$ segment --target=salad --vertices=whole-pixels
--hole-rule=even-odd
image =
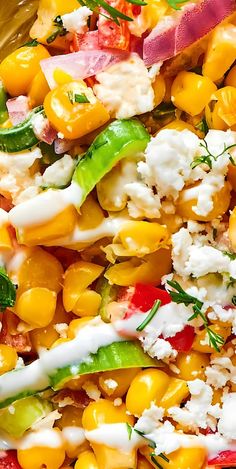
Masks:
[[[6,43],[2,43],[0,72],[0,469],[231,469],[236,467],[236,153],[236,6],[234,0],[40,0],[29,38],[24,45],[25,27],[16,36],[21,46],[10,52]],[[16,15],[24,14],[26,22],[34,15],[35,1],[28,8],[23,0]],[[9,3],[8,17],[14,11]]]

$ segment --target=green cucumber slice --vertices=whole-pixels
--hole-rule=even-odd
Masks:
[[[99,308],[98,313],[101,317],[104,322],[109,323],[110,319],[109,315],[107,311],[107,305],[111,302],[116,300],[118,295],[119,287],[116,285],[111,285],[105,277],[100,277],[98,281],[96,286],[96,290],[101,296],[101,303]]]
[[[101,347],[96,354],[90,355],[90,360],[85,362],[64,367],[55,371],[55,373],[49,377],[51,387],[55,390],[62,388],[66,383],[68,381],[78,376],[90,373],[96,373],[111,370],[132,368],[135,367],[161,367],[163,366],[162,362],[152,358],[145,353],[138,342],[130,341],[126,341],[122,342],[115,342],[105,347]]]
[[[52,405],[46,400],[41,399],[37,397],[27,397],[11,404],[11,406],[4,409],[0,412],[0,430],[4,431],[13,437],[18,438],[22,436],[31,426],[44,417],[53,410]]]
[[[77,207],[78,209],[82,204],[87,196],[101,179],[110,171],[115,164],[123,158],[134,156],[144,151],[150,139],[150,135],[140,121],[136,119],[117,120],[108,125],[96,138],[86,153],[80,160],[76,168],[73,176],[73,180],[81,189],[81,199]]]
[[[39,113],[44,114],[43,106],[39,106],[33,110],[25,121],[11,128],[0,129],[0,151],[10,153],[19,152],[32,147],[38,143],[38,139],[35,134],[33,130],[32,122],[32,118],[35,114]]]
[[[5,91],[3,83],[0,80],[0,124],[3,124],[8,118],[8,113],[6,104],[7,98],[6,91]]]

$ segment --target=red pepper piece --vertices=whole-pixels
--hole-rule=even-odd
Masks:
[[[214,466],[227,467],[231,466],[232,467],[236,467],[236,451],[227,450],[221,452],[215,457],[209,460],[208,463],[209,466]]]
[[[17,459],[16,451],[9,450],[11,451],[0,451],[0,469],[21,469],[21,467],[18,462]]]
[[[178,332],[175,336],[164,339],[166,340],[170,343],[173,348],[179,352],[187,352],[192,349],[191,348],[194,340],[195,334],[194,328],[190,325],[186,325],[182,331]]]
[[[130,34],[128,26],[128,22],[119,18],[119,25],[117,24],[111,19],[105,17],[100,14],[98,22],[98,40],[100,48],[111,48],[125,50],[129,49],[130,38]],[[128,16],[131,10],[129,4],[124,0],[107,0],[107,3],[114,8],[118,10]],[[99,12],[107,16],[109,15],[107,11],[101,8]]]

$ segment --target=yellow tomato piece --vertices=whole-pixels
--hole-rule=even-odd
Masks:
[[[186,187],[180,192],[179,197],[176,203],[176,210],[177,214],[184,218],[199,221],[210,221],[223,215],[227,210],[229,206],[230,202],[230,196],[231,186],[227,181],[222,188],[217,192],[213,196],[213,208],[208,214],[204,216],[198,214],[194,212],[193,207],[196,206],[197,202],[196,194],[201,190],[201,184],[193,187]]]
[[[202,70],[203,75],[208,77],[214,82],[222,78],[227,71],[236,59],[236,27],[232,24],[224,24],[216,27],[213,31],[209,40],[207,50],[204,58]]]
[[[156,76],[155,80],[152,85],[154,92],[154,93],[155,99],[154,97],[155,106],[157,106],[162,102],[166,92],[166,87],[164,77],[160,74]]]
[[[200,353],[196,351],[191,351],[187,353],[178,353],[175,364],[179,371],[178,378],[188,381],[196,379],[206,380],[205,371],[206,367],[209,365],[210,359],[208,355],[203,353]]]
[[[4,59],[0,65],[0,75],[4,83],[5,88],[11,96],[15,96],[24,95],[28,93],[31,83],[35,76],[40,70],[40,61],[46,58],[50,58],[50,55],[45,47],[39,44],[35,47],[25,46],[20,48],[13,52]]]
[[[12,347],[8,345],[2,344],[0,344],[0,374],[2,374],[11,370],[15,368],[17,362],[18,356],[16,350]]]
[[[80,6],[76,0],[40,0],[37,14],[38,16],[30,31],[31,38],[37,38],[39,42],[47,44],[47,39],[56,29],[53,25],[53,20],[58,16],[68,13],[72,12]],[[58,40],[53,42],[53,46],[60,47],[61,43],[64,44],[64,38],[58,38]]]
[[[108,269],[104,275],[108,279],[110,283],[122,286],[131,286],[137,283],[146,283],[154,285],[159,285],[161,281],[162,276],[171,272],[171,255],[169,249],[161,249],[140,259],[132,258],[131,260],[116,264]]]
[[[37,106],[42,105],[46,96],[50,90],[48,84],[44,75],[42,71],[40,70],[35,76],[32,81],[31,84],[28,94],[28,95],[32,109],[33,108]]]
[[[65,458],[65,451],[62,447],[52,448],[50,446],[46,447],[35,447],[37,446],[26,449],[19,449],[17,452],[17,456],[20,466],[24,469],[42,469],[42,467],[49,469],[59,469],[61,466]]]
[[[59,86],[50,92],[45,98],[44,105],[45,112],[49,120],[58,132],[62,132],[66,139],[75,139],[87,134],[105,124],[110,119],[110,115],[104,106],[95,96],[91,88],[88,88],[85,84],[80,81],[73,81]],[[81,103],[75,102],[75,95],[82,95],[90,102]]]
[[[69,206],[56,216],[50,221],[41,225],[37,225],[18,230],[17,236],[19,243],[24,244],[28,246],[33,246],[43,244],[55,239],[69,235],[74,229],[79,216],[74,206]]]
[[[198,333],[195,337],[192,347],[192,349],[199,352],[207,353],[211,353],[215,350],[214,349],[213,345],[209,342],[209,336],[206,330],[204,329]],[[223,326],[218,324],[213,324],[209,326],[212,331],[217,334],[221,336],[223,340],[223,344],[217,344],[220,350],[223,346],[227,338],[230,336],[231,332],[231,327],[227,325]]]
[[[137,374],[131,383],[126,398],[126,405],[129,412],[134,415],[140,417],[144,410],[149,408],[153,402],[158,406],[170,382],[170,377],[164,372],[160,370],[152,369],[146,369]]]
[[[35,327],[44,327],[48,325],[52,320],[55,313],[56,307],[56,301],[57,297],[56,293],[46,288],[39,287],[35,287],[28,290],[21,294],[17,300],[16,305],[16,314],[20,319],[29,324]]]
[[[178,74],[173,83],[171,89],[172,101],[176,107],[186,112],[192,116],[194,116],[201,113],[210,100],[211,96],[217,89],[216,85],[207,77],[196,74],[192,72],[183,71]]]
[[[64,277],[63,298],[63,303],[66,311],[72,311],[76,304],[82,292],[93,282],[98,278],[104,269],[102,266],[95,264],[82,261],[78,261],[70,266],[65,273]]]
[[[72,76],[65,72],[64,70],[60,69],[56,69],[54,72],[53,77],[56,82],[58,85],[62,85],[71,82],[73,80]]]

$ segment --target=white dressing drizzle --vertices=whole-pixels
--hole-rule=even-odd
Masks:
[[[31,432],[27,434],[18,442],[17,447],[17,448],[22,449],[28,449],[34,447],[43,447],[58,448],[62,446],[63,442],[62,437],[60,432],[54,429],[42,429],[42,430],[35,432]]]

